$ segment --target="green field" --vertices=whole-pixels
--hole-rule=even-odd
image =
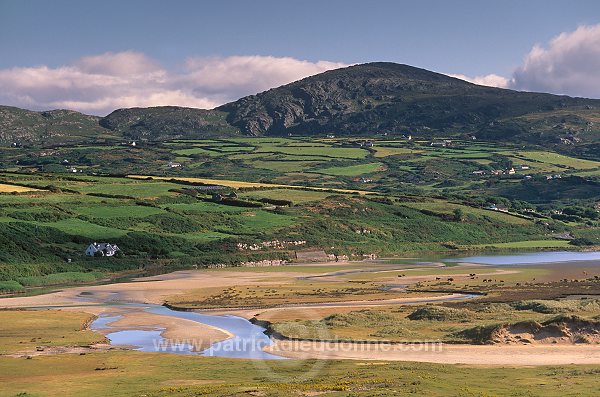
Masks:
[[[484,248],[507,249],[529,249],[552,248],[566,248],[570,247],[569,241],[565,240],[536,240],[532,241],[522,241],[502,243],[486,244],[476,245],[476,247]]]
[[[340,176],[350,176],[348,177],[357,176],[373,173],[382,170],[382,163],[368,163],[366,164],[355,165],[349,166],[345,166],[325,168],[322,168],[317,172],[329,175]]]
[[[6,164],[20,172],[0,173],[0,185],[14,186],[18,193],[0,193],[0,235],[9,249],[0,253],[0,281],[10,282],[24,276],[45,276],[53,272],[128,269],[157,261],[172,266],[206,266],[220,261],[233,264],[252,258],[295,258],[293,250],[235,251],[235,243],[258,243],[275,239],[307,240],[306,249],[349,255],[415,253],[464,249],[574,249],[595,244],[600,223],[593,206],[600,200],[600,184],[593,179],[600,163],[569,155],[502,144],[454,140],[447,147],[433,146],[426,140],[374,139],[368,148],[361,138],[243,137],[239,138],[170,141],[121,150],[95,150],[91,147],[62,147],[42,157],[37,149],[9,150]],[[125,258],[102,263],[82,257],[83,250],[92,241],[113,241],[124,248]],[[235,200],[216,201],[204,185],[222,186],[218,194],[238,196]],[[570,233],[578,245],[550,237],[558,233]],[[64,159],[85,172],[65,173]],[[184,165],[173,170],[166,165],[175,159]],[[40,161],[49,172],[30,169]],[[493,205],[506,208],[501,212],[487,209]],[[21,264],[31,265],[35,270],[20,270]],[[516,174],[507,174],[511,166],[516,168]],[[369,178],[367,189],[360,177]],[[529,170],[520,170],[523,164],[531,165]],[[15,284],[6,284],[3,289],[15,288]],[[575,215],[559,215],[566,210]]]
[[[591,169],[600,167],[600,162],[575,158],[563,155],[557,153],[536,151],[520,151],[517,156],[543,163],[548,163],[575,169]]]
[[[272,189],[270,190],[263,190],[245,193],[240,196],[245,197],[258,199],[269,198],[276,198],[280,200],[288,200],[295,204],[307,203],[321,200],[333,194],[331,193],[308,190],[290,189]]]

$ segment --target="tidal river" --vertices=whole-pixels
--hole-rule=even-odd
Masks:
[[[108,313],[97,318],[91,325],[92,330],[102,330],[114,345],[126,345],[145,352],[161,352],[179,354],[191,354],[235,358],[264,359],[280,359],[284,358],[262,351],[266,347],[274,343],[266,333],[266,329],[252,323],[245,318],[228,315],[212,315],[198,312],[182,311],[176,311],[160,305],[140,304],[120,304],[115,301],[116,306],[125,306],[155,314],[180,318],[219,328],[233,334],[231,338],[216,343],[204,350],[196,351],[192,345],[187,343],[169,344],[161,335],[162,329],[152,330],[144,330],[140,329],[111,331],[111,323],[117,320],[121,316]],[[506,266],[548,263],[565,263],[579,261],[597,262],[600,266],[600,252],[541,252],[529,254],[477,256],[445,259],[441,262],[456,262]],[[440,299],[414,300],[409,303],[401,304],[419,304],[437,301],[475,298],[476,295],[463,294],[462,296],[454,296]],[[335,306],[336,302],[318,304],[321,306]],[[416,261],[413,263],[423,263],[423,261]],[[361,270],[362,273],[370,270]]]

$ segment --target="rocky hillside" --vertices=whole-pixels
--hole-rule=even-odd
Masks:
[[[111,139],[142,139],[156,141],[180,138],[195,139],[242,134],[253,136],[271,135],[360,134],[365,135],[407,133],[428,139],[437,136],[475,136],[482,139],[540,144],[548,146],[560,146],[560,151],[570,151],[596,158],[600,144],[600,100],[595,100],[538,93],[530,93],[480,86],[430,71],[393,63],[370,63],[326,72],[209,110],[167,106],[161,107],[121,109],[101,118],[65,110],[38,112],[9,107],[0,107],[0,145],[16,143],[47,144],[77,143]]]
[[[531,141],[550,138],[558,142],[560,138],[571,139],[576,136],[600,131],[594,123],[600,116],[600,100],[593,100],[546,94],[521,92],[480,86],[430,71],[393,63],[371,63],[330,71],[224,105],[217,109],[230,113],[227,120],[248,135],[263,135],[341,133],[364,134],[406,132],[425,135],[467,133],[492,140],[516,138]]]
[[[110,138],[112,133],[104,129],[98,123],[100,118],[69,110],[57,110],[38,112],[7,106],[0,106],[0,145],[21,145],[50,143],[54,144],[69,143],[74,143],[99,139]]]
[[[180,138],[192,138],[196,139],[214,136],[232,135],[238,133],[237,129],[228,124],[225,113],[219,111],[169,106],[162,107],[119,109],[100,120],[100,125],[129,139],[146,139],[156,141]]]
[[[143,140],[158,141],[181,138],[199,139],[209,137],[234,135],[240,131],[226,122],[226,114],[219,111],[167,106],[162,107],[119,109],[102,118],[68,110],[56,110],[40,112],[5,106],[0,106],[0,146],[21,145],[42,145],[51,146],[56,145],[131,140]]]

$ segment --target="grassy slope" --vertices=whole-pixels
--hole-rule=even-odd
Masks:
[[[35,349],[36,346],[83,346],[104,341],[104,336],[93,332],[85,330],[87,323],[94,317],[89,314],[54,310],[26,311],[15,310],[1,310],[0,315],[0,321],[3,325],[0,335],[0,354],[6,354],[24,350]]]

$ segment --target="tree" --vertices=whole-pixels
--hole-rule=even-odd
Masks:
[[[453,212],[454,216],[454,220],[459,222],[463,220],[463,214],[464,216],[462,209],[458,208],[456,208]]]

